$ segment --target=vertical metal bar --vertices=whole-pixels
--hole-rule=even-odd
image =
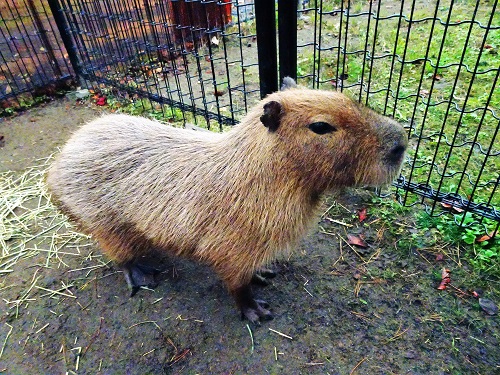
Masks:
[[[372,77],[373,67],[375,59],[375,51],[377,44],[378,29],[380,16],[381,3],[379,0],[377,8],[376,15],[377,16],[373,16],[375,19],[375,23],[374,34],[372,43],[372,47],[369,65],[370,65],[369,70],[367,84],[366,95],[366,99],[365,104],[368,105],[369,101],[371,84],[372,82]],[[371,11],[368,17],[370,18],[372,17]],[[390,87],[388,85],[387,90],[389,91]]]
[[[347,64],[348,40],[349,25],[351,2],[348,0],[346,9],[344,6],[344,1],[341,2],[341,15],[345,13],[345,31],[343,45],[343,50],[342,69],[341,78],[342,83],[340,88],[343,93],[344,85],[343,81],[347,78],[348,69]],[[342,15],[341,17],[341,21],[339,29],[342,30]],[[340,32],[339,34],[339,43],[340,41]]]
[[[313,88],[319,88],[321,63],[322,39],[322,34],[323,26],[322,28],[323,20],[323,1],[321,0],[320,1],[319,7],[316,7],[316,14],[315,19],[319,12],[319,27],[315,21],[314,41],[313,46],[314,50],[313,63]],[[317,55],[315,54],[317,49]]]
[[[76,75],[79,75],[81,71],[80,70],[78,58],[75,51],[76,49],[71,36],[69,32],[69,28],[67,23],[61,11],[61,6],[59,0],[48,0],[48,4],[50,8],[54,18],[56,24],[60,34],[71,64]]]
[[[359,85],[360,85],[359,90],[358,98],[358,102],[362,101],[363,88],[365,84],[365,69],[367,62],[367,56],[369,52],[368,49],[368,42],[370,33],[371,19],[372,10],[373,2],[370,0],[369,5],[368,16],[366,29],[365,42],[363,52],[363,59],[361,75]],[[367,92],[366,104],[368,103],[368,99],[369,93]]]
[[[276,30],[275,7],[275,2],[267,0],[255,0],[256,28],[260,83],[260,94],[262,99],[269,94],[278,90],[278,78],[277,55]]]
[[[392,80],[394,72],[394,68],[397,58],[398,44],[400,31],[401,27],[401,23],[403,18],[404,0],[401,1],[401,2],[397,28],[396,29],[396,33],[393,50],[393,53],[391,61],[391,65],[388,82],[387,86],[388,90],[387,89],[386,95],[383,114],[385,115],[387,114],[387,110],[389,98],[389,95],[393,95],[392,88],[391,89],[392,84]],[[402,72],[402,67],[401,70]]]
[[[46,51],[49,57],[50,63],[55,73],[56,77],[61,77],[62,75],[57,59],[55,56],[54,51],[52,45],[49,41],[46,31],[39,14],[34,4],[33,0],[28,0],[27,4],[30,11],[42,44]]]
[[[278,19],[279,41],[279,71],[280,83],[282,83],[284,77],[288,76],[296,80],[297,76],[297,0],[278,0]]]

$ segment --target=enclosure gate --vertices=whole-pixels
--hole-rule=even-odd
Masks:
[[[410,143],[408,159],[396,184],[401,198],[408,205],[423,203],[429,212],[437,215],[452,211],[461,222],[466,219],[465,211],[477,214],[485,221],[500,221],[498,188],[500,183],[500,90],[498,86],[500,71],[500,14],[497,1],[437,1],[426,7],[416,0],[410,1],[299,1],[299,10],[295,1],[239,0],[203,1],[126,0],[48,0],[69,57],[78,74],[117,105],[125,97],[146,108],[148,113],[169,118],[219,127],[235,124],[260,97],[277,89],[282,78],[287,75],[297,78],[299,84],[315,88],[340,90],[383,113],[394,117],[407,126]]]

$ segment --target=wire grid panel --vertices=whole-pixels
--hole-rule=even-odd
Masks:
[[[298,71],[300,83],[321,88],[342,90],[358,100],[407,124],[411,146],[408,159],[397,185],[405,190],[403,198],[406,204],[425,203],[429,212],[439,214],[443,210],[435,210],[437,206],[458,212],[465,210],[478,213],[484,217],[500,221],[500,197],[498,193],[500,180],[500,91],[498,82],[500,71],[500,13],[497,1],[486,2],[472,1],[438,1],[434,2],[381,0],[376,2],[356,1],[310,1],[300,12],[298,50]]]
[[[134,0],[61,0],[63,14],[68,22],[83,76],[91,81],[108,84],[120,91],[122,95],[152,99],[164,109],[164,104],[168,105],[167,116],[180,117],[185,121],[197,122],[201,119],[209,123],[214,119],[219,125],[236,123],[245,113],[250,104],[258,99],[258,70],[254,21],[249,16],[253,7],[252,3],[223,1],[217,2],[194,1]],[[239,17],[244,17],[245,22],[240,22]]]
[[[64,49],[50,10],[43,0],[3,0],[0,4],[0,102],[4,108],[21,105],[16,101],[21,93],[32,93],[36,95],[53,94],[50,90],[58,90],[58,84],[50,85],[73,75]]]

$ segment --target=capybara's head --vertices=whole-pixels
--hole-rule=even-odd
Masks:
[[[291,88],[269,95],[262,104],[260,121],[274,137],[278,137],[274,147],[282,147],[293,171],[308,179],[318,192],[338,187],[359,186],[380,186],[391,182],[399,172],[407,146],[407,136],[402,126],[395,121],[359,104],[341,93],[335,92],[297,88]]]

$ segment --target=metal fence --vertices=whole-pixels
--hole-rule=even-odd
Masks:
[[[309,18],[305,21],[298,20],[299,36],[301,27],[310,31],[298,39],[298,72],[301,82],[319,88],[341,90],[385,114],[393,116],[408,126],[411,146],[408,161],[396,185],[404,190],[403,199],[406,204],[424,203],[431,214],[443,214],[446,210],[459,213],[465,210],[496,221],[500,221],[500,136],[500,89],[498,82],[500,71],[500,13],[497,1],[437,1],[425,3],[416,1],[385,1],[369,2],[343,1],[335,2],[319,1],[310,3],[300,14]],[[459,215],[461,223],[468,220],[466,215]]]
[[[258,97],[258,67],[255,30],[252,26],[252,4],[223,1],[177,1],[149,0],[107,1],[91,0],[81,1],[48,1],[57,12],[60,24],[68,36],[65,41],[71,54],[78,63],[77,69],[80,76],[87,80],[113,87],[120,95],[135,98],[147,98],[160,106],[157,110],[164,111],[166,116],[197,122],[201,119],[210,125],[214,122],[218,126],[235,124],[246,112],[252,97]]]
[[[104,87],[116,97],[151,103],[149,109],[169,118],[220,127],[235,124],[260,97],[277,89],[284,75],[296,76],[300,85],[343,92],[407,125],[411,147],[401,178],[396,183],[401,197],[406,205],[424,203],[429,212],[437,215],[447,212],[474,212],[484,219],[500,222],[500,136],[500,91],[498,83],[500,72],[500,14],[497,1],[438,1],[430,2],[381,0],[377,1],[315,0],[306,1],[226,0],[215,1],[113,0],[48,0],[74,70],[95,88]]]
[[[62,44],[60,35],[49,8],[42,0],[2,0],[0,4],[0,115],[25,106],[40,96],[56,94],[60,90],[67,89],[72,83],[73,73]]]

